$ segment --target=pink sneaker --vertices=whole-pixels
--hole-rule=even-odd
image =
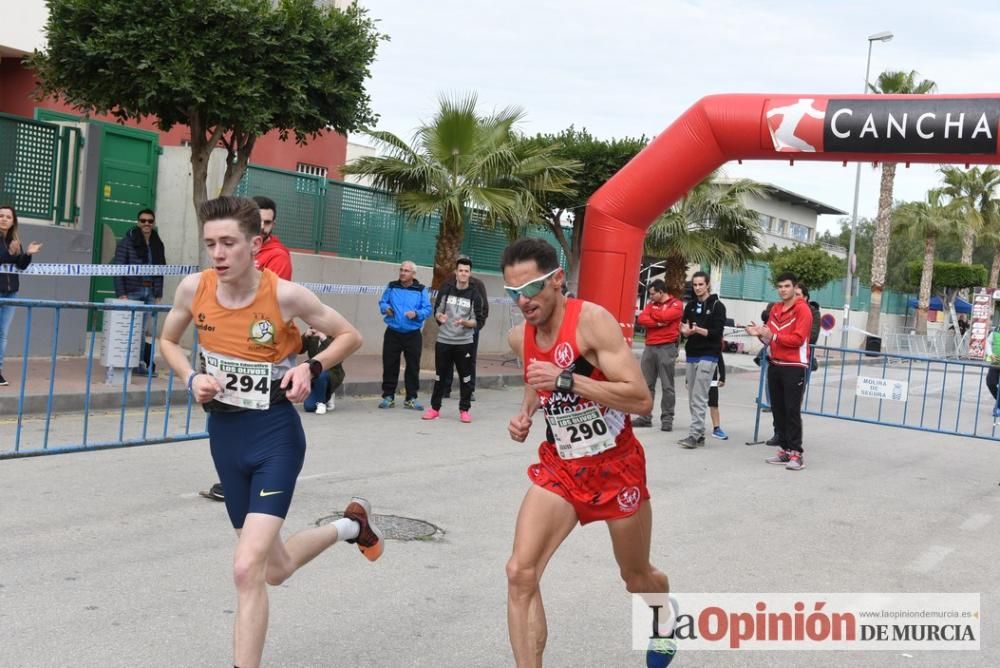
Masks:
[[[440,414],[439,411],[432,408],[428,408],[422,416],[422,420],[433,420],[438,419]]]
[[[460,421],[464,423],[471,423],[472,421],[471,415],[469,411],[460,411]]]

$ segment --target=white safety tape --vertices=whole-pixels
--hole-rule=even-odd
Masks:
[[[871,333],[863,329],[853,326],[849,325],[845,328],[850,331],[858,332],[870,337],[881,339],[882,337],[876,334]]]
[[[33,264],[22,270],[11,264],[0,265],[0,273],[11,273],[29,275],[56,276],[170,276],[185,275],[198,271],[199,267],[188,265],[127,265],[38,263]]]
[[[378,285],[359,285],[337,284],[305,283],[301,283],[302,286],[318,294],[332,294],[351,295],[376,294],[381,295],[386,288]]]
[[[22,270],[11,264],[0,265],[0,273],[9,273],[40,276],[86,277],[145,276],[182,276],[200,271],[200,267],[193,265],[140,265],[36,263]],[[318,294],[361,295],[381,295],[387,287],[383,285],[361,285],[310,283],[300,283],[306,288]],[[514,304],[509,298],[488,298],[490,304]],[[436,291],[429,291],[431,298],[436,297]]]

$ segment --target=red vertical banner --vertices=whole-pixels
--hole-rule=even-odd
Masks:
[[[969,335],[968,354],[970,359],[980,360],[984,358],[986,341],[990,331],[993,312],[993,290],[986,288],[976,288],[974,294],[971,310],[971,318]]]

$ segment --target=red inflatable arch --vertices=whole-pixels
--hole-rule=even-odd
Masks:
[[[749,94],[708,96],[696,103],[594,194],[588,202],[581,256],[579,296],[599,303],[618,316],[627,337],[631,338],[637,284],[645,232],[658,216],[714,170],[731,159],[765,159],[923,163],[1000,163],[997,138],[1000,103],[999,95],[888,95],[854,96]]]

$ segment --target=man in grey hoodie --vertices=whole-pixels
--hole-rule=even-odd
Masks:
[[[473,339],[477,323],[483,320],[483,302],[477,290],[469,284],[473,263],[467,258],[461,258],[456,262],[455,283],[443,283],[435,302],[435,317],[440,326],[435,347],[436,373],[430,408],[421,416],[425,421],[439,418],[444,390],[442,379],[450,376],[452,367],[457,368],[460,386],[460,420],[465,423],[471,422],[470,408],[471,404],[473,365]]]

